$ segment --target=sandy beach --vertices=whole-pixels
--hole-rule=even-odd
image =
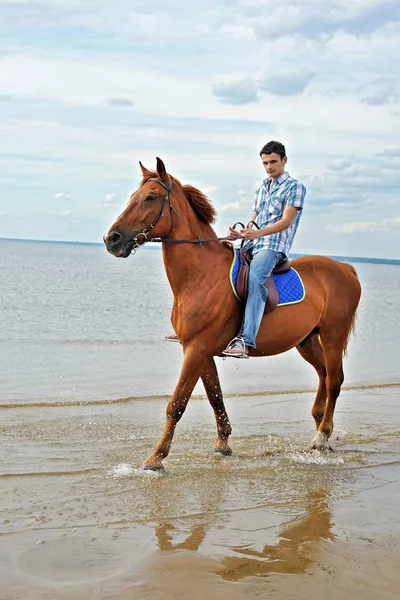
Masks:
[[[211,454],[215,425],[206,400],[191,401],[163,475],[143,473],[139,467],[161,430],[165,401],[137,401],[101,406],[60,407],[2,411],[2,428],[7,431],[8,460],[0,480],[3,503],[0,544],[1,599],[142,599],[259,598],[308,598],[311,593],[323,598],[398,598],[400,578],[400,522],[397,502],[400,489],[400,390],[397,386],[344,391],[338,404],[332,453],[304,452],[313,432],[310,394],[229,398],[227,404],[233,426],[231,458]]]

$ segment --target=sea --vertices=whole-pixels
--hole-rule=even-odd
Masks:
[[[164,474],[143,472],[140,467],[162,434],[166,405],[176,383],[182,361],[182,346],[163,341],[164,336],[173,332],[170,322],[172,297],[159,249],[141,249],[127,260],[115,259],[100,245],[0,240],[0,599],[151,598],[175,599],[218,598],[309,598],[311,593],[330,598],[398,598],[400,557],[400,496],[400,264],[354,263],[363,288],[356,325],[344,363],[345,380],[335,413],[332,452],[307,451],[315,430],[310,411],[317,386],[316,371],[294,350],[278,356],[244,361],[216,359],[232,429],[232,457],[217,456],[211,451],[216,435],[214,418],[200,383],[177,430]]]

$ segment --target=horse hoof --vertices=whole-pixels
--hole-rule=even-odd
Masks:
[[[158,466],[156,465],[149,465],[143,464],[140,469],[142,471],[152,472],[157,473],[165,473],[165,469],[163,465]]]
[[[315,437],[312,441],[310,445],[309,450],[329,451],[333,451],[333,448],[329,445],[328,441],[328,437],[327,435],[320,432],[317,432],[316,436]]]
[[[314,443],[313,443],[309,446],[308,450],[311,451],[316,450],[324,452],[334,452],[334,450],[329,444],[323,445],[318,445]]]
[[[228,447],[224,449],[216,448],[214,448],[213,451],[215,453],[220,454],[224,456],[230,456],[232,455],[232,451],[231,448]]]
[[[161,472],[162,472],[165,470],[164,467],[157,467],[147,466],[143,466],[142,469],[144,471]]]

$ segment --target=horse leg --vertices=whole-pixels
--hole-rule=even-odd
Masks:
[[[226,455],[231,455],[232,451],[228,444],[228,439],[231,432],[231,427],[227,413],[224,404],[223,397],[215,362],[212,356],[207,362],[201,376],[208,399],[213,409],[215,415],[218,435],[218,437],[214,447],[214,451]]]
[[[168,456],[170,449],[175,429],[185,410],[193,390],[204,368],[204,364],[208,357],[197,351],[186,351],[179,380],[166,410],[166,424],[161,439],[148,459],[143,464],[143,469],[156,470],[163,470],[162,460]]]
[[[323,418],[326,404],[327,393],[326,388],[326,371],[324,354],[320,343],[318,334],[313,334],[306,340],[302,346],[297,346],[297,350],[303,358],[315,368],[319,377],[319,384],[312,410],[312,415],[315,421],[317,430]]]
[[[342,365],[343,352],[347,338],[347,332],[343,338],[333,334],[325,335],[321,330],[321,339],[327,374],[326,379],[327,399],[323,416],[321,421],[317,429],[317,433],[311,444],[311,449],[331,449],[328,443],[328,440],[332,433],[333,429],[333,417],[337,399],[340,393],[344,377]]]

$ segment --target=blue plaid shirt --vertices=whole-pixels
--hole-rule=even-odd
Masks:
[[[286,172],[273,181],[270,188],[271,178],[265,179],[255,195],[252,211],[256,213],[256,222],[259,227],[263,228],[282,219],[284,210],[288,206],[293,206],[299,209],[292,222],[287,229],[277,233],[261,237],[254,241],[253,254],[265,249],[269,249],[277,252],[281,252],[288,256],[298,227],[302,212],[306,190],[305,186]]]

